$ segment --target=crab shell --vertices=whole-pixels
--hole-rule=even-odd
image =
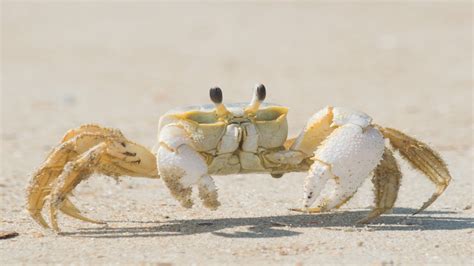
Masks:
[[[209,168],[209,174],[230,174],[250,172],[268,172],[268,168],[262,154],[270,151],[283,150],[288,133],[287,113],[288,108],[274,104],[262,103],[259,109],[255,112],[247,111],[248,103],[235,103],[226,105],[228,112],[224,117],[218,115],[216,107],[212,105],[189,106],[171,110],[161,117],[159,127],[160,144],[169,145],[171,140],[171,145],[176,147],[182,144],[188,144],[205,158]],[[177,127],[185,130],[187,136],[181,136],[175,133]],[[160,140],[167,138],[166,143]]]

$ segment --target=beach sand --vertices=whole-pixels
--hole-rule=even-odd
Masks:
[[[357,264],[384,265],[415,264],[470,264],[473,260],[474,241],[473,186],[472,3],[332,3],[282,3],[198,4],[86,2],[82,3],[36,3],[2,1],[1,27],[2,65],[1,110],[0,230],[16,231],[20,236],[0,241],[0,264],[74,263],[79,264],[267,265]],[[94,176],[76,188],[73,200],[87,216],[108,221],[107,227],[82,222],[60,215],[60,225],[65,235],[57,235],[38,226],[25,211],[25,191],[31,174],[68,129],[89,122],[120,129],[130,139],[151,148],[156,142],[157,125],[160,115],[177,106],[209,103],[208,88],[218,85],[224,90],[224,102],[250,102],[253,85],[259,81],[267,86],[267,101],[289,106],[290,136],[297,134],[311,115],[327,105],[352,107],[370,114],[377,124],[397,128],[426,142],[439,152],[449,165],[454,180],[444,194],[427,210],[416,216],[410,216],[434,192],[434,186],[422,175],[401,163],[404,176],[395,209],[368,226],[355,226],[355,222],[366,215],[374,203],[370,177],[350,202],[335,212],[311,215],[290,212],[289,208],[300,207],[304,173],[287,174],[280,179],[254,174],[215,177],[222,205],[216,212],[205,209],[196,197],[194,209],[184,209],[174,200],[161,180],[123,177],[120,184],[105,176]]]

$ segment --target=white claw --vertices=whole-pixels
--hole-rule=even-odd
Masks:
[[[308,175],[305,180],[304,189],[303,208],[309,208],[314,203],[319,196],[321,191],[329,179],[334,176],[330,171],[330,167],[318,161],[315,161],[310,170]]]

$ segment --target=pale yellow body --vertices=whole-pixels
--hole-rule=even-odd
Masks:
[[[304,159],[309,159],[304,153],[297,151],[289,154],[284,146],[287,139],[288,129],[287,114],[288,108],[274,105],[267,105],[262,107],[254,115],[245,113],[246,104],[232,104],[227,108],[231,114],[224,118],[218,118],[214,106],[204,106],[197,110],[194,106],[192,111],[182,111],[188,108],[171,111],[163,116],[160,121],[159,143],[166,147],[180,145],[176,126],[186,133],[181,137],[189,141],[189,145],[204,158],[208,167],[208,175],[222,175],[244,173],[268,173],[277,175],[282,173],[307,170],[309,165]],[[291,155],[294,159],[292,164],[283,163],[274,158],[280,153]]]

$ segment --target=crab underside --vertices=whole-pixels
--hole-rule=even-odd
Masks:
[[[367,223],[393,208],[398,192],[402,175],[392,151],[398,151],[411,165],[429,178],[436,186],[436,191],[416,213],[425,209],[441,195],[449,184],[451,177],[445,163],[438,154],[427,145],[397,130],[376,125],[368,115],[345,108],[335,107],[326,107],[311,117],[302,131],[296,138],[287,139],[287,108],[277,105],[263,103],[266,94],[264,85],[257,85],[254,91],[254,96],[250,104],[222,104],[222,91],[218,88],[211,88],[210,95],[214,105],[194,106],[171,111],[161,117],[157,151],[152,151],[125,138],[120,131],[90,124],[68,131],[58,146],[51,151],[45,161],[33,175],[27,191],[27,202],[28,210],[33,219],[45,228],[50,227],[41,214],[45,204],[49,204],[50,220],[53,230],[59,231],[57,220],[58,211],[75,218],[92,223],[103,223],[83,216],[70,200],[71,192],[79,183],[96,172],[117,178],[123,176],[157,178],[161,177],[173,196],[186,208],[192,207],[191,191],[195,184],[198,188],[200,197],[205,207],[215,210],[220,204],[212,176],[242,173],[267,173],[277,178],[289,172],[307,172],[304,187],[303,208],[292,210],[313,213],[327,211],[338,208],[349,200],[367,177],[372,175],[375,197],[375,208],[359,223]],[[389,139],[390,145],[386,146],[384,139]]]

